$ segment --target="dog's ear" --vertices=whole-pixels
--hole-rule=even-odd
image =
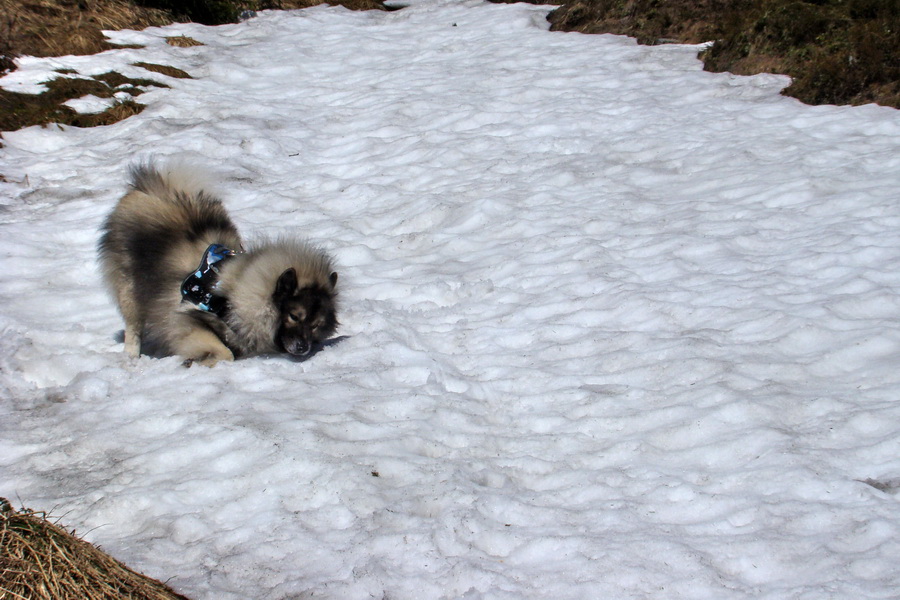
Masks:
[[[293,295],[297,286],[297,278],[295,270],[292,268],[287,268],[279,277],[276,283],[275,289],[273,293],[273,297],[277,302]]]
[[[329,280],[331,285],[332,291],[335,287],[338,279],[338,275],[337,272],[332,272],[329,277]]]

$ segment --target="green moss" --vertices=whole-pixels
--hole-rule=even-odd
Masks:
[[[717,71],[727,70],[743,74],[755,73],[759,65],[792,76],[794,81],[784,92],[810,103],[860,103],[876,101],[889,106],[900,107],[900,100],[895,91],[900,81],[900,0],[849,0],[845,2],[836,0],[802,1],[769,0],[756,7],[740,12],[732,26],[723,29],[721,38],[703,56],[707,69]]]

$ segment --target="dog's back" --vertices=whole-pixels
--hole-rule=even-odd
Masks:
[[[151,165],[143,164],[132,167],[130,189],[118,204],[105,222],[99,246],[100,261],[106,283],[116,298],[125,321],[125,337],[126,351],[135,356],[140,352],[142,331],[147,333],[147,341],[159,346],[162,353],[170,353],[174,349],[166,347],[166,341],[175,326],[175,313],[181,304],[180,283],[187,273],[197,267],[207,247],[215,242],[238,251],[242,245],[236,228],[219,200],[212,194],[200,175],[193,169],[171,167],[161,170]]]

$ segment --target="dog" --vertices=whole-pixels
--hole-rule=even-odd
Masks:
[[[337,330],[337,275],[330,255],[306,241],[283,238],[265,240],[245,250],[239,232],[219,199],[195,168],[172,166],[161,168],[148,163],[130,167],[130,187],[103,224],[98,250],[103,277],[125,321],[124,346],[128,355],[181,356],[188,367],[195,362],[208,366],[253,355],[282,353],[303,359]]]

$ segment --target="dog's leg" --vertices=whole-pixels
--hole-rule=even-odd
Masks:
[[[125,350],[128,355],[133,357],[137,357],[140,355],[141,345],[141,326],[135,326],[127,323],[124,332],[124,340]]]
[[[144,320],[139,310],[139,303],[135,301],[133,284],[128,283],[122,283],[116,287],[116,294],[120,309],[125,322],[124,337],[125,352],[132,357],[139,357],[141,349],[141,335],[143,330]]]
[[[187,359],[191,363],[196,362],[205,366],[213,366],[220,361],[234,361],[234,356],[231,350],[227,348],[214,332],[195,322],[184,335],[173,341],[171,345],[174,353]]]

